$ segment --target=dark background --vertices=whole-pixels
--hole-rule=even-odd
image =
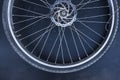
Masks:
[[[103,57],[97,62],[88,68],[85,69],[78,72],[66,74],[57,74],[45,72],[35,68],[30,65],[19,57],[14,51],[7,40],[7,39],[4,33],[2,22],[2,18],[1,12],[2,14],[2,8],[3,0],[0,0],[0,80],[120,80],[120,29],[119,27],[118,32],[114,41],[111,47]],[[120,4],[120,1],[119,2]]]

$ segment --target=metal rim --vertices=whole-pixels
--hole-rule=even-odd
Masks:
[[[47,64],[38,60],[31,56],[32,55],[27,54],[28,53],[24,51],[24,48],[23,50],[20,44],[19,46],[19,42],[16,41],[18,40],[15,40],[15,38],[14,34],[12,30],[12,27],[10,27],[11,23],[10,20],[11,22],[10,16],[9,18],[10,14],[9,12],[11,11],[9,11],[8,12],[8,17],[9,27],[11,31],[12,35],[14,39],[16,42],[17,44],[18,43],[18,45],[23,52],[26,53],[27,56],[28,56],[33,60],[34,60],[39,63],[50,67],[57,68],[69,68],[81,65],[87,62],[99,54],[99,52],[101,52],[102,48],[104,48],[104,47],[107,43],[107,39],[108,40],[110,39],[108,38],[107,37],[106,44],[104,44],[104,46],[102,46],[102,47],[99,51],[98,53],[97,51],[97,54],[91,55],[93,56],[85,60],[84,61],[73,65],[74,64],[70,65],[64,65],[66,66],[61,65],[63,66],[59,65],[61,66],[55,65]],[[114,25],[114,15],[113,15],[112,16],[112,24],[111,33],[112,33],[112,29]],[[112,5],[112,14],[115,14],[114,13],[115,9],[114,11],[114,5],[113,7],[114,3],[113,5],[112,0],[110,2]],[[9,7],[10,9],[11,2],[10,1],[12,0],[9,0],[9,4],[8,9],[9,10],[10,10]],[[109,36],[110,38],[111,34],[109,34]]]

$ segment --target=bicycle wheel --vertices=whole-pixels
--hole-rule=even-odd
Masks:
[[[110,46],[114,38],[117,31],[118,23],[118,8],[117,1],[115,0],[6,0],[8,1],[4,1],[3,12],[3,20],[5,32],[8,38],[8,39],[15,50],[23,59],[32,65],[42,70],[51,72],[60,73],[65,73],[77,71],[85,68],[89,66],[98,60],[106,51]]]

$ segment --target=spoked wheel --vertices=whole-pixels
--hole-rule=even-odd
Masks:
[[[6,34],[10,42],[18,54],[29,63],[34,66],[40,69],[51,72],[64,73],[72,72],[77,71],[83,69],[97,61],[105,52],[108,48],[112,42],[115,36],[117,30],[118,18],[118,13],[117,8],[118,10],[117,1],[115,0],[8,0],[4,2],[3,11],[3,20]]]

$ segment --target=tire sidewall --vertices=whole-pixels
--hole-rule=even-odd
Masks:
[[[91,65],[101,58],[107,50],[108,50],[112,43],[115,38],[116,32],[117,34],[118,27],[119,17],[119,13],[117,0],[113,0],[114,4],[115,11],[116,9],[117,11],[115,13],[115,21],[113,31],[111,36],[108,42],[101,52],[95,57],[89,61],[84,64],[82,64],[82,65],[70,68],[64,68],[66,69],[62,68],[63,69],[59,68],[54,68],[43,65],[33,60],[25,54],[23,52],[18,46],[15,42],[11,34],[9,29],[8,18],[7,13],[8,5],[9,1],[8,0],[4,0],[2,15],[4,30],[7,37],[7,38],[14,49],[16,53],[19,53],[17,54],[27,62],[33,66],[37,68],[48,72],[59,73],[68,73],[78,71],[83,69]]]

